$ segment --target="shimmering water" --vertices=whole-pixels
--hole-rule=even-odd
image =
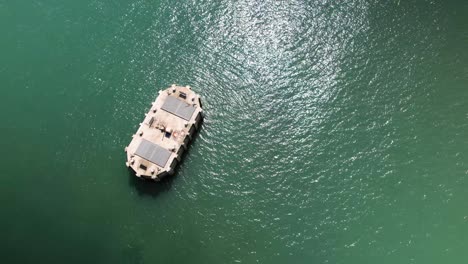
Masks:
[[[464,263],[468,258],[468,158],[468,1],[226,1],[162,1],[140,0],[112,1],[102,0],[64,1],[53,0],[19,1],[0,0],[0,91],[1,95],[0,254],[3,263],[422,263]],[[157,92],[173,83],[189,85],[203,96],[207,119],[176,176],[157,185],[135,180],[125,166],[124,149]]]

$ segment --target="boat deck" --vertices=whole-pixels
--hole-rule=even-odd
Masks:
[[[176,165],[180,160],[182,153],[186,149],[201,121],[202,115],[202,111],[200,97],[188,87],[174,86],[160,92],[157,98],[138,129],[129,145],[125,149],[127,153],[127,166],[133,169],[138,177],[150,178],[154,180],[158,180],[168,174],[172,174]]]

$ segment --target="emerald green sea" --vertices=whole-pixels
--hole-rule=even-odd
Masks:
[[[468,263],[468,1],[416,0],[283,1],[263,0],[176,1],[136,0],[0,0],[0,263],[210,263],[419,264]],[[206,120],[174,176],[158,184],[139,180],[126,168],[124,150],[158,93],[172,84],[189,85],[202,96]]]

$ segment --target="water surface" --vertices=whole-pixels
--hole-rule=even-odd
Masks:
[[[142,0],[110,1],[102,0],[62,1],[54,0],[20,1],[0,0],[0,30],[1,132],[0,200],[2,204],[0,257],[3,263],[388,263],[461,263],[468,258],[467,164],[468,80],[468,4],[464,1],[255,1],[154,1]],[[205,123],[174,178],[156,185],[136,180],[126,168],[123,151],[158,91],[174,83],[191,86],[204,97]]]

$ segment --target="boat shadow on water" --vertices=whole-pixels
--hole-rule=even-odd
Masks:
[[[129,185],[133,187],[137,191],[138,195],[142,196],[146,196],[157,197],[162,193],[166,192],[171,189],[173,182],[175,178],[176,174],[163,178],[160,182],[156,182],[152,180],[139,178],[135,176],[135,172],[130,168],[128,168],[128,173]],[[176,171],[177,173],[177,168]]]

